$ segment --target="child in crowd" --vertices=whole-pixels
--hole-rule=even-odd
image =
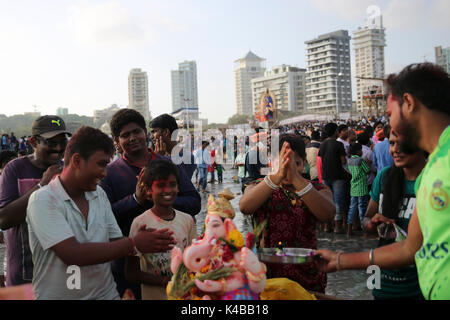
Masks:
[[[362,157],[362,145],[358,143],[352,143],[349,147],[349,152],[350,158],[348,161],[348,168],[352,175],[350,193],[351,199],[348,218],[347,237],[350,237],[352,233],[352,226],[356,209],[358,208],[361,225],[366,211],[369,199],[369,190],[367,180],[367,174],[371,171],[369,166]]]
[[[173,209],[173,204],[177,196],[179,179],[177,167],[173,164],[165,160],[154,160],[149,163],[142,174],[143,179],[147,193],[147,199],[153,202],[153,207],[134,219],[131,226],[130,237],[133,237],[139,230],[149,228],[170,230],[177,244],[183,251],[197,236],[195,223],[193,217],[180,211]],[[141,283],[142,300],[167,300],[166,286],[172,275],[170,268],[171,251],[165,252],[157,252],[145,254],[138,253],[136,257],[127,257],[125,276],[129,281]]]
[[[223,181],[223,171],[225,170],[223,166],[220,164],[215,163],[214,165],[216,170],[217,170],[218,180],[219,183],[222,183]]]

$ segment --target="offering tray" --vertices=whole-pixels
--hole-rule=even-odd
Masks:
[[[299,248],[262,248],[258,250],[258,257],[260,261],[272,263],[293,264],[300,264],[314,261],[313,260],[313,256],[315,252],[313,249]]]

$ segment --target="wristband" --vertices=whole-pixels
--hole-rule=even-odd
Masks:
[[[369,265],[373,265],[373,250],[372,248],[369,252]]]
[[[308,183],[308,185],[306,187],[301,190],[297,192],[296,193],[297,196],[301,197],[310,191],[313,187],[314,186],[310,183]]]

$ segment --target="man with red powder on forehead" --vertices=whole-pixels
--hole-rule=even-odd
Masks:
[[[319,265],[323,271],[330,272],[345,269],[364,269],[371,265],[376,265],[385,269],[393,269],[416,263],[419,281],[423,296],[427,299],[450,299],[450,167],[450,76],[440,67],[430,63],[409,65],[397,75],[391,75],[387,81],[390,94],[388,100],[388,113],[392,130],[400,139],[402,152],[412,153],[418,150],[424,150],[430,154],[427,164],[415,183],[415,191],[417,199],[416,207],[408,227],[408,236],[405,240],[367,252],[353,253],[335,253],[328,250],[318,250],[317,253],[323,258]]]

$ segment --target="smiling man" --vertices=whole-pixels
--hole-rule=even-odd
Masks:
[[[33,154],[13,160],[3,169],[0,187],[0,229],[7,230],[7,286],[19,285],[32,282],[33,268],[32,258],[29,246],[27,224],[25,220],[27,207],[30,195],[35,191],[48,184],[55,175],[61,172],[62,165],[61,161],[63,157],[67,141],[67,136],[71,134],[66,131],[65,123],[60,117],[49,115],[38,117],[32,124],[32,136],[30,141],[34,150]]]
[[[29,200],[26,219],[29,226],[29,236],[34,265],[33,286],[36,299],[119,299],[109,261],[134,254],[136,248],[141,252],[150,252],[159,240],[156,233],[139,229],[133,238],[124,238],[115,219],[108,199],[102,188],[97,187],[98,182],[106,176],[106,168],[114,152],[113,140],[99,130],[89,127],[81,127],[68,143],[65,155],[65,164],[63,172],[46,186],[32,194]],[[69,285],[70,270],[78,270],[78,284],[75,288]]]
[[[122,233],[126,235],[130,233],[130,229],[133,219],[152,207],[153,203],[146,199],[145,189],[140,177],[142,169],[151,161],[158,159],[170,159],[156,153],[147,146],[147,131],[144,117],[137,111],[130,109],[121,109],[114,114],[110,122],[111,131],[115,141],[123,151],[122,157],[108,165],[107,172],[107,177],[100,182],[100,186],[104,189],[111,203],[113,211]],[[173,205],[174,208],[195,217],[201,208],[201,201],[200,196],[190,180],[182,170],[180,170],[179,183],[179,193]],[[113,262],[113,274],[118,286],[119,293],[122,295],[126,289],[132,289],[136,297],[140,299],[140,289],[138,285],[125,280],[125,259],[119,259]],[[169,250],[169,246],[173,241],[173,237],[166,232],[166,241],[156,248],[161,252]]]

